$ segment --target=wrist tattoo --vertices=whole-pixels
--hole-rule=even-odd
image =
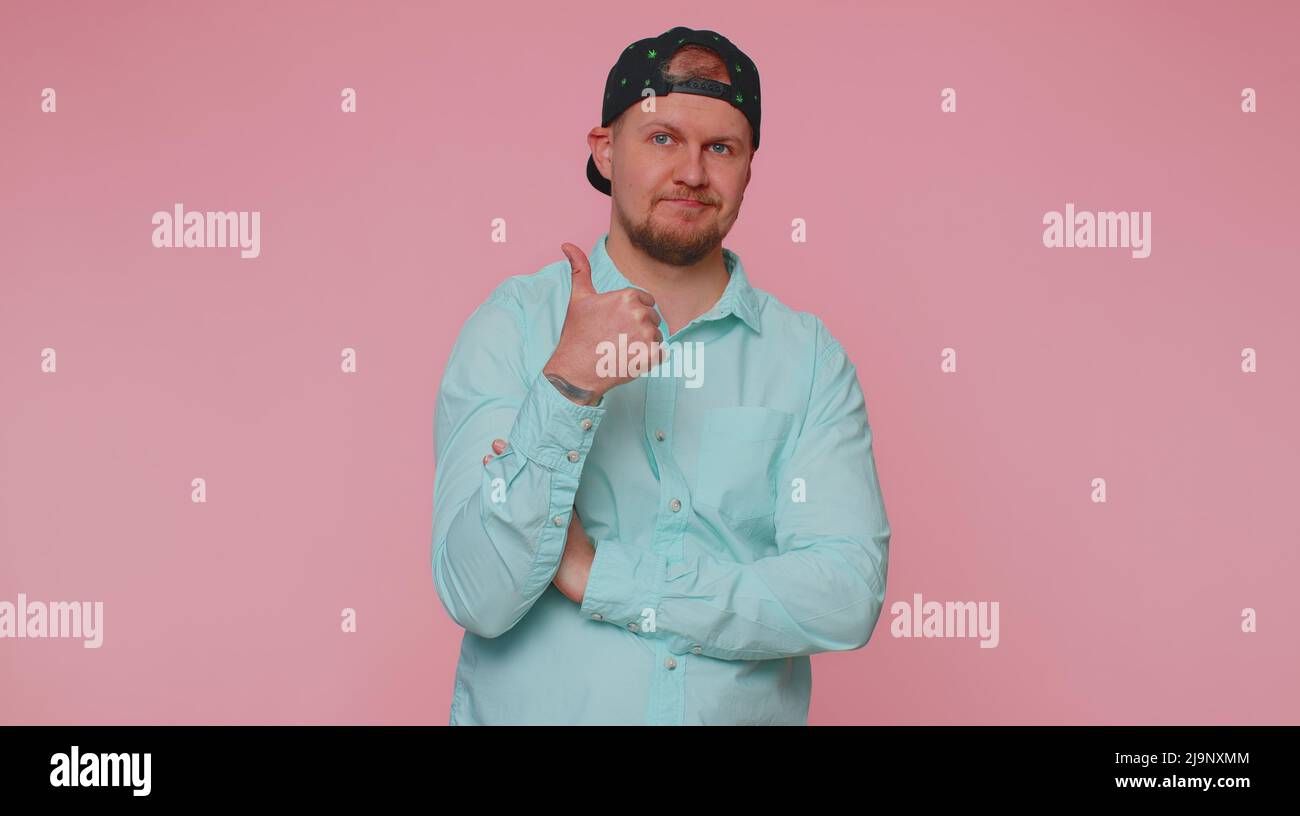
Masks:
[[[595,392],[591,390],[581,388],[573,385],[566,380],[559,376],[554,374],[545,374],[546,378],[550,382],[562,393],[567,397],[575,401],[579,401],[584,404],[590,404],[593,400],[595,396]]]

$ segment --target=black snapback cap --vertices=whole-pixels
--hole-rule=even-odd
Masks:
[[[601,115],[601,126],[607,126],[629,107],[650,95],[644,89],[652,89],[656,97],[671,93],[695,93],[725,100],[743,113],[751,125],[753,150],[758,149],[761,113],[759,94],[759,75],[753,62],[727,38],[711,30],[697,30],[678,26],[656,37],[638,40],[624,49],[607,77]],[[727,66],[730,84],[706,78],[698,78],[670,84],[662,78],[661,67],[671,60],[678,49],[687,44],[703,45],[717,52]],[[589,156],[587,164],[587,178],[596,189],[611,196],[611,183],[598,170],[593,157]]]

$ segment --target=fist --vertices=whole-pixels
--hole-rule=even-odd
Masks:
[[[594,404],[610,389],[645,373],[664,359],[663,336],[659,328],[659,315],[654,308],[655,299],[647,292],[632,287],[598,294],[593,285],[589,261],[581,249],[572,243],[565,243],[560,246],[571,266],[573,284],[564,324],[556,350],[543,369],[547,377],[559,377],[569,388],[557,383],[557,387],[570,399],[581,404]],[[609,365],[611,356],[629,349],[628,360]],[[638,355],[637,350],[649,352]]]

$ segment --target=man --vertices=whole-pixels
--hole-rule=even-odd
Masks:
[[[852,362],[818,318],[793,311],[749,284],[738,255],[720,246],[739,213],[759,135],[759,81],[753,62],[720,34],[679,27],[625,48],[607,79],[601,126],[589,131],[588,180],[612,199],[610,227],[587,256],[573,243],[561,246],[568,259],[504,281],[467,319],[451,354],[437,401],[433,573],[440,600],[465,631],[455,681],[450,724],[807,724],[813,652],[858,649],[868,641],[883,606],[890,532],[876,472],[865,403]]]

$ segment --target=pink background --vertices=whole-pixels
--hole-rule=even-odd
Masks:
[[[722,31],[753,57],[763,77],[764,137],[741,217],[724,244],[739,253],[755,285],[825,320],[859,366],[893,535],[886,608],[865,650],[815,656],[812,723],[1300,723],[1300,614],[1297,260],[1300,15],[1292,3],[778,3],[537,4],[533,3],[6,3],[0,30],[0,428],[0,600],[104,600],[105,646],[91,651],[74,640],[0,640],[0,723],[445,723],[461,631],[439,606],[430,572],[433,398],[460,324],[500,279],[558,261],[563,240],[589,246],[608,225],[609,202],[582,175],[605,75],[623,46],[679,24]],[[179,202],[188,208],[262,211],[262,257],[243,261],[233,249],[155,250],[150,216]],[[1140,261],[1121,249],[1044,249],[1041,216],[1069,202],[1084,210],[1152,210],[1152,257]],[[919,592],[928,600],[1000,602],[1000,646],[981,650],[974,639],[892,639],[888,605]],[[359,373],[339,372],[340,349],[357,349]],[[957,88],[958,113],[940,113],[940,89]],[[340,113],[341,88],[357,88],[358,113]],[[40,372],[42,347],[57,348],[58,374]],[[940,373],[940,349],[957,348],[958,372]],[[190,503],[192,477],[208,480],[208,503]],[[1257,349],[1259,373],[1240,373],[1240,351]],[[1241,88],[1257,89],[1259,112],[1240,112]],[[509,243],[490,243],[490,222],[507,219]],[[58,113],[40,112],[41,88],[56,88]],[[789,241],[794,217],[808,220],[808,244]],[[1108,503],[1090,502],[1091,479],[1108,480]],[[1259,632],[1240,632],[1242,608],[1258,610]],[[340,632],[342,608],[357,609],[359,632]]]

